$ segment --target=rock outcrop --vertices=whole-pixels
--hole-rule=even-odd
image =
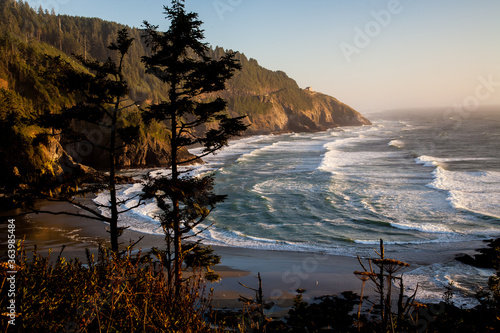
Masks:
[[[310,132],[326,130],[332,128],[342,126],[352,126],[371,125],[371,122],[349,106],[328,95],[303,90],[304,93],[310,95],[312,103],[311,107],[307,109],[297,109],[293,104],[291,105],[278,98],[274,98],[271,94],[263,98],[273,105],[265,114],[251,113],[248,114],[248,121],[250,126],[246,134],[260,134],[282,132]]]
[[[147,137],[139,139],[137,142],[122,149],[117,155],[117,169],[142,168],[167,167],[171,164],[171,153],[168,141],[164,141],[149,135]],[[98,148],[92,146],[87,143],[78,143],[80,144],[65,145],[65,152],[70,155],[71,160],[91,167],[100,170],[107,170],[109,167],[109,154]],[[184,148],[179,150],[179,161],[191,160],[194,156],[188,153],[187,149]],[[198,160],[193,163],[202,163]]]

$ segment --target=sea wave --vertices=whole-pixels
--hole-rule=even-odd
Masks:
[[[381,152],[359,151],[354,152],[350,151],[347,151],[347,148],[357,143],[375,141],[380,140],[377,138],[364,138],[360,136],[355,137],[343,138],[324,144],[323,148],[327,150],[323,157],[321,163],[317,169],[321,171],[329,172],[334,174],[340,172],[342,167],[349,166],[356,166],[369,164],[370,161],[386,157],[391,155],[391,152]]]
[[[460,210],[466,210],[478,214],[497,219],[500,219],[500,184],[500,172],[486,171],[477,172],[455,171],[449,171],[438,165],[432,173],[434,180],[428,186],[435,189],[448,192],[448,200],[453,208]]]
[[[427,223],[423,222],[419,223],[405,222],[390,222],[390,225],[395,228],[405,230],[414,230],[426,233],[444,234],[448,234],[455,233],[443,223],[439,224],[433,223]]]
[[[312,141],[307,139],[307,140],[299,136],[287,136],[283,135],[281,140],[273,142],[269,142],[263,145],[257,146],[241,155],[237,160],[237,162],[247,162],[257,157],[267,155],[280,153],[301,152],[309,152],[320,151],[322,148],[322,144],[320,139]]]
[[[449,195],[448,199],[453,208],[471,211],[471,212],[498,219],[500,220],[500,172],[453,172],[447,171],[441,168],[437,168],[434,172],[435,176],[435,181],[430,185],[438,189],[448,191]]]
[[[389,146],[395,147],[400,149],[404,147],[405,147],[405,143],[403,141],[399,140],[392,140],[388,143],[388,147]]]
[[[415,151],[412,147],[425,138],[426,132],[419,129],[417,122],[409,124],[388,121],[369,127],[346,127],[325,132],[250,137],[232,141],[215,156],[210,155],[204,158],[205,164],[194,167],[193,174],[217,171],[216,190],[222,194],[229,194],[228,200],[216,208],[206,222],[216,222],[212,227],[201,232],[200,237],[205,244],[242,248],[352,255],[365,253],[372,255],[372,249],[383,237],[389,251],[431,249],[451,249],[461,242],[482,239],[500,234],[497,220],[500,215],[500,172],[492,171],[473,172],[466,167],[483,165],[479,161],[487,159],[468,156],[469,148],[456,146],[453,150]],[[156,216],[160,213],[153,200],[123,215],[122,224],[144,233],[163,234],[161,226]],[[131,197],[141,192],[141,184],[120,187],[119,198]],[[109,195],[101,192],[96,199],[97,203],[105,204],[109,203]],[[431,270],[413,274],[419,278],[426,274],[434,278]],[[461,152],[465,157],[448,157],[453,152]],[[460,169],[460,161],[477,161],[480,163],[467,163]],[[120,209],[131,208],[133,201]],[[191,151],[198,154],[202,147]],[[437,157],[440,152],[447,158]],[[154,171],[164,174],[168,171]]]
[[[397,241],[384,240],[384,245],[415,245],[432,244],[455,243],[464,241],[464,239],[455,239],[446,238],[442,237],[442,238],[431,239],[419,240]],[[375,245],[380,244],[380,240],[376,240],[354,240],[354,243],[358,244],[367,245]]]
[[[487,160],[487,158],[464,158],[460,157],[446,158],[440,158],[424,155],[415,159],[416,164],[421,164],[427,167],[434,167],[432,173],[433,181],[427,185],[428,187],[447,192],[450,205],[457,210],[464,210],[491,218],[500,219],[500,187],[500,172],[492,171],[452,171],[447,169],[446,163],[454,162],[469,161]]]
[[[417,164],[421,164],[427,167],[433,167],[437,166],[446,167],[447,163],[454,162],[480,161],[487,161],[491,159],[489,158],[485,158],[463,157],[456,157],[440,158],[431,156],[423,155],[416,158],[415,157],[415,161]]]
[[[211,228],[202,233],[203,241],[206,244],[210,245],[252,249],[297,252],[322,253],[340,255],[355,256],[354,248],[334,246],[325,246],[309,243],[305,243],[281,240],[262,237],[251,236],[238,231],[228,230],[224,230],[220,228]],[[263,230],[268,230],[267,228]]]
[[[443,300],[443,294],[447,287],[451,288],[453,295],[452,301],[457,306],[467,308],[472,308],[480,304],[475,297],[475,292],[480,288],[487,288],[489,276],[494,274],[494,269],[483,269],[463,264],[455,260],[445,263],[441,263],[423,266],[415,269],[404,274],[404,282],[406,287],[413,292],[418,286],[417,299],[420,301],[438,303]]]

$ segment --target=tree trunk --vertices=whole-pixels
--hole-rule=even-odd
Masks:
[[[118,252],[118,229],[117,225],[118,219],[118,212],[116,192],[115,164],[115,157],[116,135],[116,129],[118,106],[115,106],[112,119],[110,145],[110,177],[109,181],[110,191],[110,206],[111,214],[110,227],[111,249],[114,253]],[[119,105],[119,100],[118,98],[116,105]]]
[[[379,279],[380,287],[380,309],[381,313],[382,329],[384,332],[387,327],[387,317],[385,300],[384,275],[384,268],[383,261],[385,258],[385,253],[383,244],[383,240],[381,238],[380,243],[380,258],[382,259],[380,267]]]
[[[173,220],[174,242],[174,252],[175,256],[174,263],[175,289],[177,294],[180,289],[180,285],[182,280],[182,264],[183,260],[181,244],[181,236],[180,225],[181,221],[179,204],[179,200],[175,195],[172,199],[173,209]],[[176,107],[174,107],[171,116],[171,148],[172,182],[175,184],[179,177],[178,167],[177,163],[178,141],[177,125]],[[177,96],[175,92],[176,82],[174,82],[173,87],[171,91],[170,98],[172,105],[176,106]]]

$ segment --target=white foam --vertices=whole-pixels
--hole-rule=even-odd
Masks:
[[[442,222],[441,224],[429,223],[421,222],[423,223],[402,222],[396,223],[398,222],[391,222],[390,224],[392,227],[404,230],[414,230],[426,233],[448,234],[454,232]]]
[[[448,199],[451,205],[456,209],[468,210],[475,213],[500,219],[500,172],[470,172],[450,171],[446,170],[441,167],[437,167],[433,172],[434,180],[429,186],[436,189],[441,190],[448,191],[449,194]]]
[[[289,251],[302,252],[306,251],[310,252],[319,251],[324,251],[324,248],[317,247],[306,244],[299,244],[291,242],[247,235],[239,231],[223,230],[219,228],[211,228],[203,232],[201,236],[203,237],[205,243],[210,245],[227,246],[231,247],[244,248],[268,250],[276,250]]]
[[[279,209],[282,203],[275,194],[325,191],[326,196],[340,196],[334,203],[335,208],[348,210],[347,217],[342,216],[335,222],[340,228],[352,226],[349,218],[359,212],[362,217],[378,216],[377,220],[383,221],[383,227],[388,230],[387,223],[400,230],[392,229],[392,238],[384,243],[412,249],[427,247],[434,249],[440,244],[479,238],[493,234],[495,227],[484,223],[484,227],[473,218],[468,222],[455,209],[475,210],[492,215],[498,207],[498,174],[492,173],[479,174],[446,171],[446,163],[463,160],[458,158],[438,158],[431,156],[421,156],[414,161],[434,169],[419,168],[406,158],[402,161],[394,158],[403,155],[402,151],[387,147],[387,142],[391,146],[401,148],[404,144],[398,132],[402,125],[387,122],[369,128],[365,127],[337,129],[324,133],[251,137],[233,141],[216,155],[210,155],[204,158],[205,164],[194,167],[196,174],[218,170],[225,178],[236,182],[235,188],[246,185],[243,195],[259,195],[265,200],[260,200],[260,207],[267,206],[268,211]],[[230,222],[228,231],[220,225],[215,225],[200,234],[205,244],[245,248],[305,252],[326,252],[332,254],[359,254],[379,243],[378,226],[373,226],[373,233],[359,235],[358,231],[370,232],[371,225],[360,227],[339,240],[351,241],[362,245],[340,246],[334,239],[331,244],[317,243],[312,239],[304,243],[280,240],[294,239],[287,231],[297,229],[285,223],[269,223],[266,216],[277,217],[276,213],[267,215],[264,208],[258,212],[245,212],[248,216],[237,215],[228,211],[222,212],[235,220]],[[134,230],[146,233],[163,234],[160,224],[155,218],[159,211],[155,203],[150,201],[125,215],[120,222]],[[316,183],[303,182],[302,178],[283,176],[291,167],[298,168],[292,163],[282,163],[276,158],[286,153],[296,153],[298,159],[308,159],[303,165],[335,174],[329,183],[329,175],[319,172],[311,173]],[[249,162],[260,158],[271,174],[272,178],[267,175],[261,178],[262,169],[255,170],[255,182],[238,182],[243,166],[248,170]],[[372,140],[378,140],[382,151],[349,151],[363,143],[373,144]],[[132,196],[140,192],[141,184],[135,184],[121,188],[120,197]],[[309,224],[318,229],[325,225],[312,218],[305,221],[301,226],[306,233]],[[101,192],[95,201],[106,205],[109,201],[109,195]],[[423,186],[429,183],[432,169],[434,180],[428,187]],[[467,288],[461,281],[455,279],[461,288]],[[338,237],[333,230],[328,236]],[[254,223],[252,229],[244,223]],[[417,224],[421,216],[425,222]],[[202,152],[200,147],[192,152]],[[164,175],[167,171],[155,171]]]
[[[414,159],[417,164],[421,164],[427,167],[429,167],[438,166],[439,164],[438,159],[434,157],[430,156],[423,155]]]
[[[218,151],[214,154],[210,154],[204,157],[203,156],[204,166],[213,170],[217,170],[223,164],[226,159],[231,158],[237,158],[254,150],[266,144],[266,142],[274,137],[273,135],[260,135],[258,136],[254,136],[232,140],[229,142],[228,146],[224,147]],[[189,149],[189,152],[195,155],[201,155],[204,148],[202,147],[195,148]]]
[[[404,147],[405,145],[405,143],[403,141],[399,140],[392,140],[388,143],[388,147],[389,146],[395,147],[400,149]]]
[[[459,157],[449,158],[440,158],[424,155],[415,159],[417,164],[422,164],[427,167],[436,167],[432,173],[434,180],[428,186],[435,189],[448,192],[448,200],[453,208],[460,210],[466,210],[478,214],[500,219],[500,172],[488,171],[475,172],[455,171],[445,170],[446,163],[453,162],[467,161],[490,160],[487,158],[463,158]]]
[[[446,166],[446,163],[453,162],[477,161],[484,161],[491,160],[488,158],[484,158],[462,157],[457,157],[441,158],[430,156],[424,155],[419,157],[418,156],[415,160],[416,164],[421,164],[427,167],[440,166]]]
[[[250,160],[256,157],[268,154],[284,153],[297,152],[309,152],[318,151],[318,149],[322,149],[322,146],[320,140],[316,140],[312,141],[307,138],[298,137],[299,140],[291,140],[287,137],[283,137],[283,140],[277,141],[258,147],[240,156],[237,160],[237,162],[245,162]]]
[[[413,293],[418,283],[417,299],[422,302],[430,302],[437,303],[443,300],[444,293],[447,287],[452,283],[451,287],[454,295],[451,301],[457,306],[467,308],[472,308],[479,304],[474,296],[476,291],[480,288],[487,288],[488,277],[494,274],[494,269],[483,269],[463,264],[455,260],[443,264],[439,263],[420,267],[404,274],[405,287],[407,287],[412,291],[407,294]]]
[[[327,152],[324,156],[320,166],[316,169],[323,171],[337,174],[341,173],[346,174],[350,172],[344,168],[350,166],[357,167],[365,165],[367,166],[378,160],[394,156],[392,152],[372,152],[368,151],[350,152],[343,151],[341,150],[344,145],[357,141],[357,139],[351,138],[347,139],[342,139],[325,145]]]
[[[384,244],[389,245],[413,245],[430,244],[434,244],[438,243],[440,244],[444,242],[444,238],[440,238],[436,239],[431,239],[415,241],[392,241],[384,240]],[[353,240],[355,244],[371,245],[375,245],[380,244],[380,239],[376,240]],[[454,242],[448,239],[447,240],[446,242]],[[455,241],[458,242],[458,240]]]

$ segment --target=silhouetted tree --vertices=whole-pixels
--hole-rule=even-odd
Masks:
[[[66,163],[61,163],[62,172],[48,172],[36,177],[29,173],[22,179],[17,179],[6,194],[2,198],[2,207],[9,203],[11,207],[21,206],[28,212],[46,213],[57,215],[73,215],[108,222],[110,227],[111,250],[118,251],[118,238],[124,229],[118,227],[118,216],[143,203],[139,200],[134,206],[119,210],[125,202],[118,200],[116,192],[117,179],[116,172],[117,156],[126,145],[132,143],[139,134],[139,126],[122,126],[120,121],[128,107],[135,107],[136,103],[127,99],[128,86],[122,71],[123,61],[133,41],[125,28],[119,31],[117,41],[110,44],[107,48],[118,52],[118,62],[113,61],[110,57],[106,62],[87,60],[82,56],[75,55],[76,59],[87,68],[88,72],[77,71],[67,62],[58,57],[48,57],[49,67],[45,74],[46,79],[57,85],[59,89],[75,95],[80,101],[72,106],[64,108],[58,113],[47,113],[32,121],[44,129],[31,144],[36,146],[41,142],[54,143],[54,136],[74,143],[76,147],[87,146],[91,149],[99,149],[106,154],[109,162],[106,171],[110,174],[106,176],[92,169],[76,163],[67,155]],[[35,204],[40,199],[68,202],[79,208],[78,212],[56,212],[38,209]],[[97,208],[91,207],[82,198],[91,193],[96,193],[106,189],[110,194],[109,204],[97,204]],[[93,129],[103,138],[99,141],[88,138]],[[11,123],[18,120],[12,118]]]
[[[139,135],[139,126],[120,126],[120,120],[128,108],[137,106],[135,102],[127,98],[128,86],[123,74],[123,62],[134,39],[129,37],[128,31],[124,28],[118,32],[117,42],[112,42],[108,47],[111,51],[118,51],[118,63],[109,58],[104,62],[89,60],[80,55],[76,56],[79,62],[85,66],[92,74],[79,74],[68,79],[70,87],[73,83],[78,87],[78,91],[84,96],[83,102],[63,111],[61,115],[64,134],[66,128],[71,127],[70,123],[81,122],[100,128],[104,135],[108,133],[107,140],[101,140],[101,143],[93,144],[92,140],[86,138],[90,144],[106,153],[110,164],[107,169],[109,176],[105,189],[109,191],[110,200],[108,205],[97,205],[101,208],[109,210],[109,214],[93,213],[100,219],[110,223],[111,251],[118,251],[118,240],[123,228],[118,228],[118,215],[141,205],[140,201],[132,207],[119,211],[122,202],[117,199],[116,185],[117,181],[116,173],[117,157],[121,151],[127,144],[131,144]]]
[[[211,154],[226,145],[229,137],[240,134],[247,126],[243,124],[242,117],[231,118],[226,111],[226,102],[221,98],[213,98],[209,101],[201,102],[202,98],[224,89],[226,82],[240,66],[236,61],[234,53],[229,52],[217,60],[208,57],[209,46],[202,42],[204,35],[200,27],[202,23],[196,13],[186,12],[183,0],[174,0],[171,7],[164,7],[165,13],[170,22],[170,26],[167,32],[159,32],[158,27],[145,22],[144,38],[151,51],[151,55],[142,58],[148,72],[161,80],[168,95],[168,99],[150,107],[144,114],[146,120],[165,121],[170,130],[171,164],[171,175],[151,180],[145,188],[146,197],[156,197],[159,207],[165,212],[162,216],[162,224],[166,234],[167,245],[173,243],[175,281],[179,284],[182,280],[182,271],[183,253],[181,242],[189,232],[202,223],[216,204],[223,201],[225,196],[212,194],[213,178],[209,176],[200,178],[191,178],[183,175],[178,166],[196,161],[201,157]],[[178,157],[179,148],[191,146],[196,144],[203,146],[202,154],[182,160]],[[207,123],[213,123],[212,129],[202,133],[196,129]]]

